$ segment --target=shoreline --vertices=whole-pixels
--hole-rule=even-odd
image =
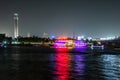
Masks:
[[[65,48],[57,48],[46,46],[40,46],[26,45],[8,45],[5,49],[9,50],[12,49],[21,49],[19,50],[23,51],[27,50],[29,54],[30,51],[34,51],[36,54],[41,52],[46,53],[57,53],[58,51],[57,50],[59,49],[59,53],[66,53],[66,50],[64,50]],[[114,49],[108,48],[103,49],[105,50],[99,49],[93,49],[93,50],[89,48],[69,48],[71,49],[67,48],[65,49],[67,49],[67,53],[83,54],[120,54],[120,49],[118,48],[119,49],[114,48],[116,49],[112,48]]]

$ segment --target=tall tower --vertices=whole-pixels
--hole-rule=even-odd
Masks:
[[[14,38],[17,38],[18,36],[18,14],[16,13],[14,13]]]
[[[48,34],[44,32],[42,36],[44,38],[48,38]]]

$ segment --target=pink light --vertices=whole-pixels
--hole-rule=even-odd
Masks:
[[[55,49],[56,48],[59,48],[66,47],[66,40],[56,40],[54,44]]]
[[[56,48],[58,48],[69,47],[67,45],[69,40],[56,40],[54,44],[55,49]],[[86,47],[88,45],[81,40],[76,40],[74,41],[70,44],[74,46],[71,46],[76,48],[77,46],[77,48],[82,47]]]

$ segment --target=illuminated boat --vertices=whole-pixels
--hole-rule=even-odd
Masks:
[[[56,40],[54,43],[54,47],[57,48],[62,48],[66,47],[66,42],[67,44],[66,40]]]
[[[76,40],[74,41],[75,47],[76,48],[86,47],[87,45],[84,41],[80,40]]]
[[[94,49],[102,49],[103,50],[104,49],[104,45],[92,45],[89,47],[93,50]]]
[[[54,47],[57,48],[66,48],[64,47],[68,48],[67,47],[73,48],[77,48],[86,47],[86,43],[85,43],[81,40],[70,40],[65,38],[63,39],[60,38],[58,39],[54,42]]]

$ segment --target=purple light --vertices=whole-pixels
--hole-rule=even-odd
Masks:
[[[66,47],[66,40],[57,40],[56,42],[55,40],[54,46],[55,48],[59,48]]]
[[[68,47],[67,44],[68,46],[68,41],[70,40],[56,40],[54,44],[54,47],[57,48]],[[72,44],[71,42],[72,47],[78,48],[85,47],[88,45],[81,40],[75,40],[75,42],[74,40]]]
[[[74,73],[80,76],[85,74],[85,66],[86,66],[84,62],[84,60],[86,56],[82,54],[80,55],[74,55],[74,59],[75,63],[74,70],[76,73]]]
[[[52,34],[51,39],[54,39],[56,37],[53,35]]]
[[[75,42],[74,40],[75,46],[75,47],[79,47],[77,48],[82,47],[86,47],[88,45],[81,40],[76,40]]]

